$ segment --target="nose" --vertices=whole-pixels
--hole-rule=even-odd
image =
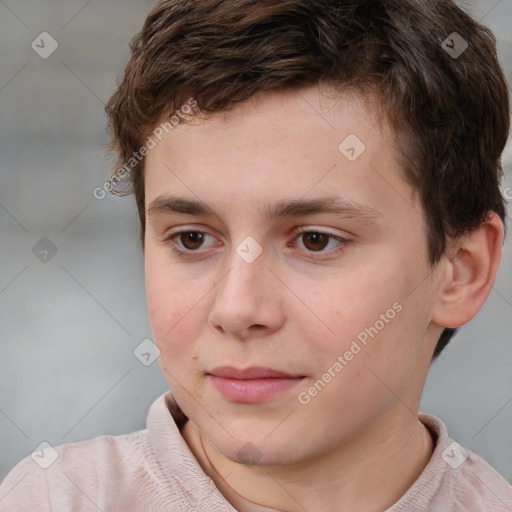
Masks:
[[[229,268],[214,289],[214,302],[209,317],[209,324],[216,330],[225,335],[227,334],[239,339],[267,336],[278,330],[283,324],[282,284],[267,266],[268,262],[264,251],[255,261],[249,262],[243,259],[237,252],[233,251]]]

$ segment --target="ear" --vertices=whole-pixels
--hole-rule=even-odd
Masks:
[[[432,321],[443,327],[452,328],[460,327],[472,319],[481,308],[488,297],[494,283],[501,259],[504,234],[504,226],[499,216],[494,212],[490,212],[485,222],[470,232],[453,241],[444,258],[445,271],[441,276],[439,284],[437,299],[433,310]]]

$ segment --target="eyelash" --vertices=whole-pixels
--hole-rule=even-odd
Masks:
[[[182,259],[189,259],[195,257],[196,253],[200,253],[200,249],[196,250],[191,250],[178,248],[177,243],[172,240],[184,234],[195,233],[212,236],[205,232],[197,230],[183,230],[168,235],[163,240],[169,247],[172,252]],[[295,233],[295,239],[297,239],[304,234],[320,234],[328,236],[331,239],[337,240],[340,244],[336,249],[325,252],[319,251],[310,251],[304,248],[303,250],[310,254],[322,254],[331,257],[343,251],[350,240],[334,235],[330,233],[318,230],[313,230],[305,228],[299,228]],[[313,256],[317,259],[324,259],[317,256]]]

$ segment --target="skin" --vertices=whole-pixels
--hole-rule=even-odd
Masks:
[[[435,345],[444,327],[462,326],[478,312],[492,288],[501,256],[503,225],[495,214],[470,234],[450,243],[448,252],[434,269],[428,264],[425,228],[418,196],[402,176],[390,129],[384,118],[379,122],[372,98],[311,86],[300,89],[258,94],[230,111],[201,116],[175,128],[147,155],[145,175],[146,209],[159,197],[170,194],[207,203],[217,215],[194,215],[164,211],[147,211],[145,242],[146,292],[154,339],[161,352],[159,361],[176,400],[189,419],[181,433],[200,464],[229,502],[242,512],[253,502],[276,510],[378,511],[394,505],[419,476],[432,455],[433,441],[416,414]],[[207,372],[222,364],[236,367],[265,366],[305,377],[300,383],[260,404],[242,404],[229,401],[215,389]],[[334,195],[371,207],[379,213],[371,222],[354,213],[343,216],[327,213],[267,220],[262,208],[282,200],[319,198]],[[364,329],[375,324],[397,302],[403,308],[305,405],[298,400],[347,350]],[[350,134],[355,134],[367,147],[355,161],[349,161],[337,147]],[[249,235],[257,241],[263,252],[250,264],[237,254],[237,248]],[[205,233],[203,244],[179,236],[164,240],[178,231]],[[334,236],[317,240],[295,231],[300,227]],[[242,463],[241,455],[249,444],[255,445],[252,465]],[[180,257],[170,249],[174,247],[188,253],[188,258]]]

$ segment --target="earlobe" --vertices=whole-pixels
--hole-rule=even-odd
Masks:
[[[472,319],[481,308],[488,297],[495,281],[501,259],[504,234],[504,229],[502,221],[496,213],[491,212],[486,221],[469,233],[462,236],[454,242],[449,254],[444,257],[446,267],[446,271],[439,281],[438,294],[432,317],[432,321],[443,327],[452,328],[460,327]]]

